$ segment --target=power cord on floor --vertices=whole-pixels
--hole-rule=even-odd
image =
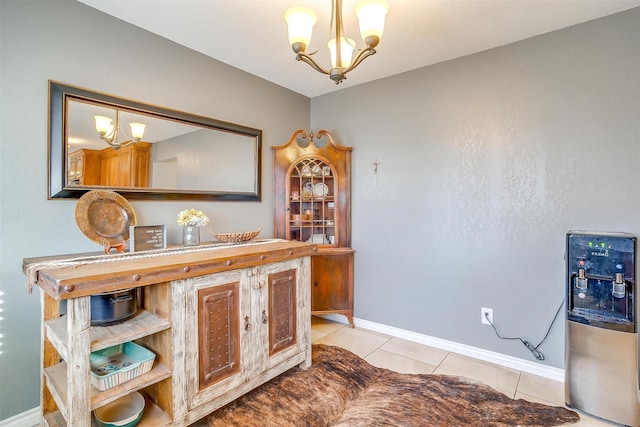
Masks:
[[[537,360],[540,361],[544,360],[545,358],[544,354],[537,349],[544,343],[548,336],[563,306],[564,306],[565,300],[563,300],[558,308],[552,321],[545,335],[538,345],[535,346],[531,343],[519,337],[504,337],[499,334],[496,327],[489,317],[489,313],[485,311],[484,315],[487,321],[492,327],[494,331],[498,338],[505,340],[518,340],[522,342],[524,346],[528,349]]]

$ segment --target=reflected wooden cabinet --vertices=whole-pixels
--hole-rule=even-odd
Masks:
[[[67,176],[69,185],[104,186],[115,187],[131,187],[148,188],[150,183],[151,143],[140,142],[116,150],[110,147],[101,150],[79,149],[68,155]]]
[[[101,151],[97,150],[83,149],[79,149],[68,155],[68,168],[67,170],[68,182],[73,185],[96,185],[100,183],[101,167],[100,159],[101,155]]]
[[[275,237],[319,244],[317,254],[312,257],[312,314],[341,314],[347,317],[349,324],[353,328],[353,272],[354,252],[351,248],[351,211],[350,207],[351,191],[351,147],[338,146],[327,131],[322,130],[316,135],[298,129],[285,145],[272,147],[274,155],[274,171]],[[319,140],[325,140],[320,143],[314,142],[314,136]]]
[[[108,148],[102,151],[101,166],[102,172],[100,185],[112,187],[131,187],[148,188],[150,184],[150,169],[151,143],[140,142],[116,150],[112,148]]]

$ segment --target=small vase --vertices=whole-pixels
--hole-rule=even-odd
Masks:
[[[194,246],[200,244],[200,228],[196,226],[183,226],[182,242],[184,246]]]

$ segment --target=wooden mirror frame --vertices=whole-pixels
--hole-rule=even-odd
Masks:
[[[262,131],[257,129],[166,108],[151,105],[49,80],[48,153],[48,199],[68,198],[77,199],[90,190],[110,190],[118,192],[127,199],[168,200],[204,200],[227,201],[261,201],[261,185]],[[76,185],[70,185],[67,178],[68,170],[68,154],[65,142],[68,134],[67,113],[67,103],[69,99],[100,104],[110,107],[153,116],[159,118],[248,137],[253,139],[254,147],[254,155],[253,164],[238,165],[237,167],[251,170],[254,174],[254,190],[246,192],[218,190],[214,188],[209,190],[137,188]]]

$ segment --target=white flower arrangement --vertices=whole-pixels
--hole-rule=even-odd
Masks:
[[[177,216],[177,221],[179,225],[187,226],[191,226],[202,227],[206,226],[210,221],[206,214],[199,210],[193,209],[188,209],[180,212]]]

